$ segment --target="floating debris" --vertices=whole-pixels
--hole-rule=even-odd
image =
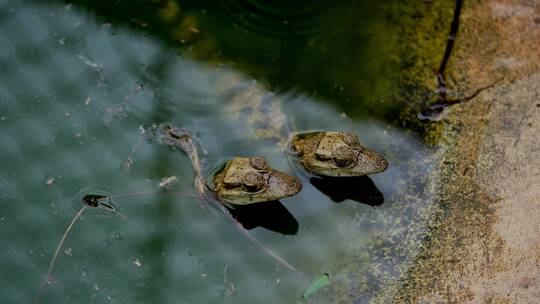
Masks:
[[[55,263],[61,248],[70,232],[77,220],[81,217],[83,212],[84,212],[88,206],[84,205],[81,208],[72,219],[65,231],[61,239],[58,244],[49,264],[49,265],[46,277],[46,284],[50,284],[52,280],[51,275],[54,268]],[[39,293],[38,295],[35,302],[37,303],[39,298]]]
[[[50,187],[54,184],[55,180],[55,178],[54,177],[50,175],[46,175],[44,180],[44,184],[45,186]]]
[[[144,135],[146,133],[146,129],[145,129],[143,124],[142,123],[139,127],[140,135]]]
[[[96,70],[96,71],[100,71],[103,69],[103,65],[101,64],[96,63],[92,61],[88,58],[85,56],[81,54],[79,54],[76,56],[88,66]]]
[[[148,27],[148,24],[145,22],[139,19],[133,18],[132,19],[131,17],[130,22],[144,28]]]
[[[127,118],[128,115],[127,110],[127,106],[124,102],[119,104],[114,105],[104,108],[102,111],[103,115],[102,118],[103,122],[106,127],[110,127],[114,119],[118,119],[121,120]]]
[[[228,262],[225,262],[224,265],[224,282],[227,286],[228,284],[225,294],[226,297],[233,295],[236,291],[235,285],[229,280],[227,275],[228,269]]]
[[[159,187],[164,189],[168,189],[177,181],[177,177],[175,176],[171,176],[169,177],[164,177],[159,184]]]
[[[101,194],[84,194],[81,199],[82,206],[72,219],[64,232],[49,263],[45,283],[47,285],[51,284],[52,280],[51,276],[58,256],[63,245],[75,224],[82,216],[83,212],[89,207],[96,208],[103,208],[114,213],[127,220],[132,221],[124,215],[118,212],[116,208],[112,204],[112,196]],[[64,250],[64,254],[68,256],[72,256],[72,248],[68,248]],[[81,271],[81,277],[85,281],[86,273],[84,267]],[[41,293],[41,288],[34,302],[38,304]],[[142,264],[138,259],[134,262],[138,262],[142,267]],[[121,235],[117,238],[120,239]]]
[[[85,194],[81,199],[81,203],[84,205],[91,207],[97,208],[100,204],[101,203],[102,204],[104,200],[109,200],[109,196],[105,195],[95,194]]]
[[[103,64],[98,63],[94,62],[87,57],[81,54],[76,55],[83,63],[89,67],[98,74],[97,85],[97,87],[104,87],[106,86],[104,77],[103,72],[104,69]]]
[[[169,123],[163,123],[158,126],[153,125],[151,130],[154,136],[160,143],[173,147],[179,148],[183,150],[189,155],[191,149],[187,149],[191,144],[193,140],[191,134],[182,128],[178,128]],[[183,148],[186,147],[186,149]]]
[[[125,170],[129,170],[133,164],[134,163],[133,156],[145,137],[146,133],[146,129],[143,127],[145,126],[141,124],[139,127],[139,132],[140,136],[136,144],[134,145],[129,154],[124,160],[122,164],[122,166]]]
[[[124,237],[121,232],[116,231],[112,231],[107,237],[106,240],[105,240],[108,245],[112,244],[113,242],[120,241],[124,239]]]
[[[133,90],[130,92],[125,96],[124,95],[124,100],[127,101],[135,94],[136,94],[144,89],[142,88],[144,87],[142,83],[136,82]]]
[[[131,157],[129,156],[122,162],[122,166],[125,170],[129,170],[131,167],[133,163],[133,161]]]
[[[330,284],[330,282],[329,278],[330,278],[329,274],[325,273],[323,275],[315,281],[307,288],[302,297],[304,299],[309,297],[318,291],[322,288]]]

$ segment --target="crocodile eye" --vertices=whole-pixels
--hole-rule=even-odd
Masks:
[[[253,168],[260,170],[266,170],[270,167],[269,166],[266,161],[263,157],[254,157],[250,158],[250,163]]]
[[[255,193],[260,191],[261,189],[262,191],[262,185],[258,184],[255,184],[251,185],[243,183],[241,186],[242,190],[249,193]]]
[[[249,172],[245,175],[243,183],[241,185],[242,190],[246,192],[253,193],[257,192],[263,189],[264,185],[265,185],[265,181],[264,177],[253,171]]]
[[[315,154],[315,158],[320,161],[327,161],[331,159],[332,158],[319,154]]]
[[[333,152],[333,157],[332,159],[335,165],[339,167],[345,167],[350,166],[354,161],[355,163],[359,152],[351,148],[345,147],[344,146],[337,149]]]
[[[359,145],[359,141],[358,137],[354,134],[348,133],[344,133],[343,135],[342,133],[342,138],[343,142],[350,146],[354,146]]]
[[[349,166],[353,161],[352,159],[334,158],[333,157],[333,162],[334,162],[336,166],[341,167],[341,168]]]

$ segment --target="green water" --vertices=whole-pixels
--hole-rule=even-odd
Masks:
[[[403,202],[403,189],[412,189],[421,196],[429,166],[422,163],[422,172],[410,172],[432,153],[412,131],[399,129],[401,104],[394,97],[402,92],[396,56],[400,53],[394,28],[400,26],[399,12],[407,12],[407,7],[388,1],[367,1],[361,4],[321,1],[271,6],[256,2],[181,2],[173,19],[166,1],[129,1],[65,4],[60,1],[20,1],[0,0],[0,183],[0,211],[1,257],[0,294],[4,303],[30,303],[40,292],[39,303],[298,303],[308,286],[324,273],[330,273],[332,288],[323,289],[310,298],[313,303],[332,303],[335,289],[346,289],[349,297],[362,304],[387,287],[387,282],[370,282],[368,288],[355,287],[355,280],[372,276],[366,265],[378,261],[379,252],[370,252],[374,234],[382,242],[392,239],[385,248],[392,251],[405,246],[395,239],[389,220],[408,212],[396,212]],[[186,155],[141,139],[139,128],[166,121],[182,126],[197,135],[204,153],[206,173],[233,156],[263,155],[278,170],[293,172],[282,152],[269,142],[256,139],[245,122],[231,117],[220,84],[231,79],[240,83],[258,80],[271,90],[296,131],[328,129],[354,131],[364,145],[385,154],[391,165],[386,172],[355,181],[350,187],[362,188],[354,200],[333,201],[305,179],[302,193],[282,201],[282,207],[258,214],[249,232],[308,277],[290,271],[255,245],[230,220],[201,206],[194,197],[174,193],[193,193],[193,171]],[[79,200],[87,192],[118,194],[158,190],[161,178],[175,175],[179,179],[167,193],[119,197],[112,202],[128,220],[102,210],[87,209],[68,237],[53,270],[50,284],[45,284],[48,265],[62,234],[81,206]],[[394,283],[401,277],[394,262],[414,259],[414,249],[387,263]],[[429,203],[429,199],[411,199],[408,205],[411,213]],[[128,156],[134,161],[128,170],[121,165]],[[350,264],[362,252],[362,265]],[[420,234],[421,225],[409,233]]]

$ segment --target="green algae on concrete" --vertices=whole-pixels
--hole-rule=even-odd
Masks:
[[[462,44],[455,76],[464,84],[473,87],[493,82],[503,74],[507,79],[470,102],[454,107],[445,128],[443,150],[433,181],[437,205],[424,249],[416,256],[413,266],[403,278],[390,302],[399,303],[536,303],[540,294],[539,254],[540,250],[540,209],[538,205],[538,158],[535,154],[538,148],[538,90],[540,82],[540,54],[539,50],[540,28],[531,26],[540,7],[525,1],[478,1],[466,8],[464,16]]]
[[[359,226],[362,236],[362,241],[357,243],[351,243],[348,255],[337,262],[346,274],[346,279],[339,284],[333,285],[334,303],[349,303],[353,302],[366,303],[388,303],[399,287],[401,278],[406,274],[414,263],[415,256],[421,251],[429,237],[427,229],[437,209],[432,200],[433,186],[429,181],[433,178],[431,170],[439,156],[435,153],[423,155],[420,159],[414,160],[406,164],[408,174],[398,184],[400,188],[391,207],[386,212],[378,214],[371,220],[376,223],[368,227]]]

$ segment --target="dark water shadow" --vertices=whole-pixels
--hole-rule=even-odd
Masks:
[[[380,206],[384,201],[384,197],[382,193],[368,176],[361,176],[359,177],[311,177],[310,181],[313,186],[321,192],[331,198],[333,202],[339,203],[348,199],[373,206]]]
[[[280,201],[272,201],[242,206],[235,206],[234,209],[228,208],[231,214],[245,229],[249,230],[257,227],[261,227],[272,231],[281,233],[285,235],[294,235],[298,232],[299,226],[298,222],[290,212],[285,207]]]
[[[283,91],[295,90],[322,97],[315,100],[329,102],[345,111],[353,113],[356,117],[375,116],[393,122],[402,109],[400,103],[379,102],[395,94],[388,91],[400,83],[398,67],[414,65],[408,52],[400,57],[401,65],[391,65],[397,69],[388,74],[384,64],[391,58],[409,48],[393,44],[400,40],[392,38],[397,34],[391,29],[414,25],[421,16],[435,15],[430,4],[416,5],[409,3],[390,5],[385,1],[229,1],[161,0],[118,0],[114,1],[98,0],[72,0],[73,7],[87,11],[98,17],[95,21],[112,24],[114,29],[123,28],[155,38],[174,48],[175,53],[203,62],[227,64],[235,61],[235,68],[256,79],[266,81],[272,90]],[[155,62],[150,68],[151,73],[154,65],[172,66],[168,56],[158,56],[164,62]],[[31,0],[35,3],[66,3],[60,0]],[[325,73],[312,73],[311,67],[316,64]],[[351,109],[348,100],[362,101]],[[129,56],[131,50],[122,50],[123,56]],[[140,76],[148,81],[159,78]],[[380,74],[373,71],[385,70]],[[130,72],[138,73],[135,68]],[[336,93],[342,96],[336,99]],[[446,37],[446,32],[439,34]],[[300,55],[303,60],[297,60]]]

